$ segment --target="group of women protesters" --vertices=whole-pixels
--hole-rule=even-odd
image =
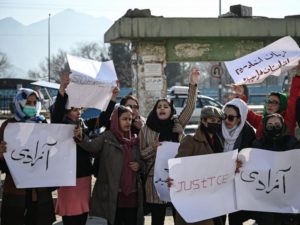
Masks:
[[[153,184],[154,166],[156,159],[156,153],[162,141],[180,142],[177,157],[182,157],[225,152],[243,148],[252,147],[274,151],[283,151],[300,148],[298,140],[294,136],[296,124],[296,119],[300,123],[299,115],[300,103],[300,75],[293,78],[289,97],[281,93],[270,93],[265,103],[263,115],[257,114],[248,109],[244,86],[233,86],[236,96],[224,105],[223,109],[207,106],[202,109],[198,128],[194,136],[184,135],[184,128],[189,121],[194,109],[197,96],[197,85],[200,75],[198,68],[193,68],[191,73],[187,103],[180,115],[176,115],[176,111],[172,101],[166,98],[158,99],[146,119],[139,114],[139,102],[134,96],[126,96],[121,100],[120,105],[116,107],[116,98],[119,92],[118,86],[112,90],[112,98],[105,112],[101,113],[98,119],[90,121],[84,121],[81,117],[81,108],[66,108],[68,96],[65,90],[69,83],[69,75],[62,76],[60,86],[55,103],[51,108],[51,123],[75,124],[74,139],[76,143],[77,164],[76,171],[76,186],[66,187],[33,188],[17,189],[2,154],[6,151],[6,144],[3,138],[4,130],[8,123],[20,122],[29,123],[46,123],[45,118],[40,115],[40,102],[39,95],[31,89],[19,89],[14,102],[14,118],[9,119],[3,123],[0,129],[0,160],[1,170],[6,173],[3,189],[3,196],[1,214],[1,225],[51,225],[55,220],[55,214],[62,216],[63,224],[68,225],[85,225],[88,215],[101,217],[106,219],[109,225],[142,225],[144,221],[144,206],[150,210],[152,225],[163,225],[168,203],[160,200]],[[228,215],[229,225],[242,225],[247,219],[254,219],[258,225],[269,225],[300,224],[298,217],[294,215],[276,213],[239,211]],[[211,225],[225,225],[226,215],[198,222],[192,224]],[[91,178],[93,171],[92,158],[97,159],[96,167],[97,175],[90,202],[91,184]],[[91,138],[89,130],[103,126],[107,129],[104,132]],[[187,224],[173,207],[174,221],[176,225]],[[52,191],[57,190],[58,196],[55,206],[53,202]]]

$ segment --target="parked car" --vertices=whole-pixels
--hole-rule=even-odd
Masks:
[[[214,99],[208,96],[198,94],[200,93],[198,92],[197,96],[196,105],[195,109],[189,122],[191,124],[198,124],[200,119],[201,111],[201,109],[205,106],[214,106],[220,108],[224,107],[221,103]],[[184,86],[173,86],[169,91],[168,95],[171,100],[172,98],[175,107],[176,109],[177,114],[180,114],[184,106],[186,105],[187,101],[188,87]]]
[[[186,126],[184,130],[185,135],[189,135],[193,136],[196,132],[196,131],[198,128],[199,124],[190,124],[186,125]]]

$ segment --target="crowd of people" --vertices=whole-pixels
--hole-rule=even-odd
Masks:
[[[272,92],[267,96],[263,114],[258,114],[248,109],[245,86],[232,85],[236,95],[220,109],[212,106],[205,106],[202,110],[197,131],[193,136],[184,134],[184,128],[188,123],[194,109],[197,96],[197,86],[200,76],[199,68],[193,68],[191,72],[187,105],[178,116],[173,103],[170,99],[164,98],[158,99],[149,114],[146,118],[140,115],[138,99],[131,95],[123,97],[119,106],[116,106],[116,98],[119,93],[119,86],[115,87],[112,91],[112,96],[107,108],[99,117],[85,122],[81,117],[82,109],[74,107],[66,108],[68,97],[66,89],[70,81],[69,74],[63,74],[55,103],[51,107],[51,123],[75,124],[74,139],[76,143],[76,185],[68,187],[29,188],[23,189],[17,188],[4,159],[3,155],[6,151],[6,143],[4,139],[4,131],[8,123],[47,123],[46,119],[40,114],[41,102],[38,93],[30,89],[23,88],[19,90],[14,101],[14,117],[3,122],[0,129],[0,170],[6,174],[4,183],[1,213],[1,225],[49,225],[54,223],[56,214],[62,216],[63,225],[85,225],[89,215],[105,218],[109,225],[144,225],[145,208],[151,215],[151,225],[163,225],[167,207],[171,205],[175,224],[225,225],[226,215],[194,223],[187,223],[176,210],[171,203],[160,200],[153,182],[156,154],[162,141],[176,142],[180,143],[176,157],[183,157],[226,152],[249,147],[269,150],[278,152],[300,148],[299,142],[295,136],[296,123],[300,124],[300,72],[293,78],[289,95],[282,93]],[[229,225],[241,225],[249,219],[254,219],[258,225],[277,225],[300,224],[300,220],[297,214],[287,214],[264,212],[237,211],[228,215]],[[105,127],[105,132],[94,134],[93,129]],[[51,193],[57,189],[57,200],[55,206]],[[91,180],[93,175],[97,178],[92,189]],[[237,162],[237,172],[243,165]],[[168,185],[172,185],[171,177]],[[300,65],[296,68],[300,71]]]

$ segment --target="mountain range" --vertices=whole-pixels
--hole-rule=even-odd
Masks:
[[[48,57],[48,23],[50,20],[50,54],[55,55],[60,48],[67,52],[76,48],[79,43],[92,42],[103,43],[103,35],[113,23],[113,22],[106,18],[102,17],[94,17],[89,15],[76,12],[70,9],[67,9],[44,20],[42,20],[26,26],[10,17],[0,20],[0,51],[6,54],[11,65],[9,73],[11,77],[26,77],[29,69],[35,70],[39,69],[39,64]]]

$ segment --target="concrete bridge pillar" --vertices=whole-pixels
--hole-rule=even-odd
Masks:
[[[141,106],[140,111],[141,115],[146,117],[153,107],[157,99],[160,98],[165,97],[167,93],[167,87],[166,76],[164,72],[164,69],[166,65],[166,51],[164,43],[160,42],[139,41],[132,43],[133,50],[132,51],[132,58],[131,63],[133,74],[133,80],[132,86],[138,99]]]

